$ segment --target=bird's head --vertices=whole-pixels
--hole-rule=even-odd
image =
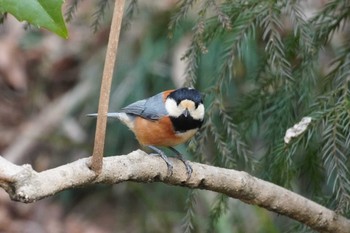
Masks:
[[[170,117],[175,118],[180,118],[184,120],[188,119],[189,120],[194,120],[203,123],[205,109],[204,107],[201,93],[196,90],[192,88],[181,88],[176,90],[175,90],[168,95],[165,102],[165,107],[168,112]]]

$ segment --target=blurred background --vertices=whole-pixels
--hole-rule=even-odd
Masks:
[[[205,105],[208,109],[206,122],[201,133],[188,144],[177,147],[190,160],[247,171],[259,177],[282,185],[329,206],[337,209],[333,199],[349,201],[339,196],[334,197],[336,182],[326,181],[327,169],[322,167],[322,158],[317,156],[320,139],[310,132],[307,138],[316,141],[312,148],[306,143],[309,149],[302,151],[295,147],[284,156],[283,135],[286,130],[310,112],[313,97],[331,90],[319,85],[317,76],[326,76],[335,64],[330,62],[338,56],[337,46],[349,38],[349,25],[344,23],[339,30],[328,32],[333,36],[322,49],[309,53],[311,62],[302,62],[307,56],[301,56],[297,51],[307,47],[307,41],[302,41],[308,32],[295,27],[295,22],[282,15],[277,20],[280,27],[279,37],[287,49],[282,55],[269,42],[273,35],[274,29],[265,34],[266,23],[249,25],[247,33],[239,22],[250,19],[232,14],[229,19],[221,10],[231,1],[205,1],[197,6],[191,1],[159,0],[126,1],[126,6],[110,100],[110,111],[115,111],[128,104],[166,90],[188,85],[192,85],[205,94]],[[95,129],[95,120],[87,118],[86,114],[96,112],[98,107],[99,89],[109,32],[113,1],[103,0],[97,1],[67,0],[64,4],[63,11],[68,22],[69,38],[65,40],[50,32],[20,23],[9,14],[0,27],[0,155],[17,164],[30,163],[36,171],[40,171],[59,166],[91,155]],[[211,192],[164,185],[160,183],[144,184],[128,182],[116,185],[96,185],[62,192],[54,196],[31,204],[13,203],[5,191],[0,188],[0,232],[55,232],[101,232],[240,232],[244,233],[305,232],[310,231],[291,220],[260,208],[242,203]],[[126,154],[140,147],[131,132],[117,121],[108,121],[105,149],[105,156]],[[306,19],[325,6],[326,2],[313,0],[301,4]],[[288,74],[285,62],[303,72],[309,67],[309,72]],[[299,92],[292,95],[286,95],[289,86]],[[188,11],[174,14],[186,3]],[[231,39],[240,37],[239,31],[244,31],[243,39]],[[298,39],[290,35],[293,31],[297,31]],[[234,51],[229,49],[232,44],[238,44]],[[287,82],[276,79],[285,75]],[[204,29],[204,22],[208,22],[208,29]],[[345,185],[350,178],[345,174]],[[295,76],[301,79],[289,82]],[[345,156],[345,164],[349,164],[349,159]],[[217,17],[217,24],[211,22]],[[289,107],[285,112],[282,106]],[[304,83],[300,80],[305,76]]]

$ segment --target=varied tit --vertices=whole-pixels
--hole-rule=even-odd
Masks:
[[[203,103],[201,94],[197,90],[190,88],[181,88],[174,90],[168,90],[146,99],[140,100],[125,107],[119,112],[111,113],[107,113],[107,117],[119,119],[121,121],[132,130],[140,144],[149,148],[159,154],[166,163],[168,168],[168,173],[172,174],[173,165],[162,151],[157,146],[167,147],[177,154],[175,155],[185,164],[188,176],[189,178],[192,173],[192,168],[189,164],[173,146],[186,142],[194,135],[201,126],[203,122],[205,109]],[[90,114],[87,116],[97,116],[97,114]]]

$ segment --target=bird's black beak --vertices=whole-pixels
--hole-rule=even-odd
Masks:
[[[189,110],[186,108],[183,114],[186,118],[190,115]]]

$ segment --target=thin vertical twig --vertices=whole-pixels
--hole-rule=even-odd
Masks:
[[[125,0],[116,0],[115,3],[113,15],[109,37],[103,74],[100,93],[97,122],[94,145],[92,157],[90,167],[96,174],[100,174],[102,168],[106,126],[107,121],[107,117],[106,115],[108,111],[109,99],[112,79],[117,52],[118,45],[124,6],[125,4]]]

